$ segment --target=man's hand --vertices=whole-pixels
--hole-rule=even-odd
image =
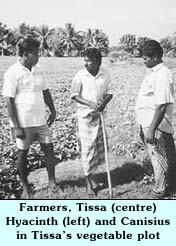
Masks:
[[[145,139],[147,143],[154,144],[155,142],[155,131],[154,130],[150,130],[150,127],[146,134]]]
[[[107,94],[105,97],[103,102],[99,102],[98,105],[98,111],[102,112],[105,108],[106,106],[112,98],[114,96],[111,94]]]
[[[148,131],[147,132],[146,137],[145,135],[146,141],[147,143],[154,144],[155,142],[155,132],[159,125],[162,121],[164,117],[166,110],[168,104],[166,103],[167,104],[162,104],[157,106],[155,112],[153,119],[151,123]]]
[[[18,128],[15,129],[15,133],[17,138],[24,139],[25,139],[25,133],[23,128],[18,127]]]
[[[92,102],[91,103],[90,101],[89,106],[96,111],[98,111],[99,105],[99,104]]]
[[[103,111],[106,106],[106,103],[104,101],[103,103],[99,103],[98,106],[98,111],[101,112]]]
[[[53,123],[56,118],[56,113],[55,112],[51,112],[48,117],[47,122],[48,126],[50,127],[52,123]]]
[[[144,144],[145,142],[145,138],[144,133],[142,129],[142,126],[140,126],[139,131],[139,135],[143,142]]]

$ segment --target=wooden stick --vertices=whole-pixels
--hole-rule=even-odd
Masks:
[[[105,159],[107,174],[108,181],[109,193],[109,197],[112,198],[112,188],[111,177],[109,167],[108,155],[107,144],[106,134],[105,129],[104,118],[103,113],[100,113],[101,122],[102,126],[103,134],[104,143],[105,153]]]

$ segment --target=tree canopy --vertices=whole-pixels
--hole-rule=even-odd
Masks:
[[[66,23],[64,27],[49,28],[48,25],[35,26],[31,26],[25,22],[21,23],[18,27],[13,30],[9,28],[4,24],[0,21],[0,55],[17,55],[18,51],[18,45],[24,38],[29,37],[37,38],[40,42],[40,56],[80,56],[85,48],[93,47],[99,49],[105,57],[109,51],[112,51],[112,47],[109,47],[109,37],[101,29],[95,28],[96,29],[89,28],[85,31],[80,30],[76,30],[75,26],[71,23]],[[119,40],[115,49],[117,53],[118,52],[122,53],[126,53],[133,56],[142,56],[142,48],[144,44],[149,38],[144,36],[137,37],[133,34],[123,34]],[[174,57],[176,56],[176,32],[171,35],[163,38],[162,38],[160,42],[165,54],[166,55]]]

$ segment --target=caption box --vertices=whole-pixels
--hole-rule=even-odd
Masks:
[[[1,238],[7,243],[15,242],[19,244],[27,245],[32,243],[34,245],[44,245],[50,243],[53,245],[58,245],[58,243],[64,243],[64,245],[71,245],[75,240],[78,246],[83,244],[89,245],[93,243],[98,245],[109,242],[115,246],[118,242],[122,245],[134,245],[138,244],[145,245],[161,245],[161,243],[168,242],[168,237],[174,239],[176,219],[173,215],[175,214],[175,201],[165,201],[119,200],[22,200],[20,201],[0,201],[2,209],[0,215]]]

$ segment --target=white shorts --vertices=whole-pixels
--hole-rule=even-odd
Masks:
[[[38,141],[40,143],[50,143],[52,142],[51,137],[51,132],[48,126],[49,125],[41,125],[43,126],[31,127],[23,128],[25,132],[25,139],[15,138],[16,140],[17,148],[21,150],[25,150],[29,149],[29,148],[33,141]],[[11,128],[11,135],[14,139],[14,128]]]

